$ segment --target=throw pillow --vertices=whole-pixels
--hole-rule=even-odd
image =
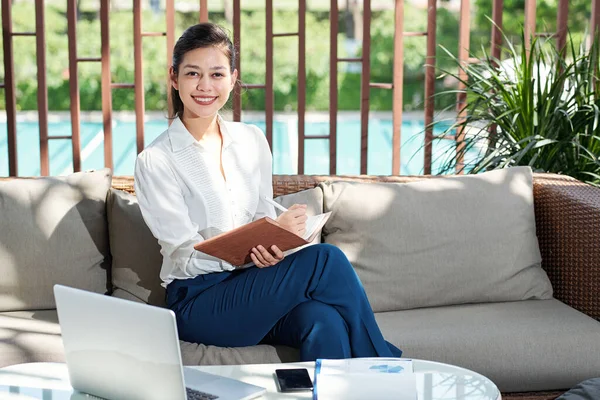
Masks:
[[[100,293],[109,291],[107,275],[110,265],[106,216],[106,198],[111,182],[111,173],[109,168],[97,171],[76,173],[65,177],[46,177],[31,179],[14,179],[0,182],[0,275],[2,279],[2,295],[0,299],[0,311],[23,311],[55,308],[53,285],[58,283]]]
[[[533,201],[533,181],[531,169],[527,167],[516,167],[474,175],[446,177],[402,184],[380,183],[330,182],[321,185],[324,193],[324,212],[333,211],[324,229],[324,240],[341,248],[354,266],[364,285],[375,312],[469,303],[511,301],[531,299],[549,299],[552,295],[551,283],[540,266],[541,258],[536,235]]]
[[[165,289],[161,286],[160,271],[162,264],[162,258],[159,245],[143,219],[136,196],[124,191],[111,189],[107,206],[110,246],[112,257],[112,282],[115,288],[123,291],[147,303],[158,306],[165,306]]]

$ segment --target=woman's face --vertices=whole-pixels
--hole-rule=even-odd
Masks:
[[[185,53],[176,76],[171,70],[171,82],[174,88],[177,89],[184,106],[183,119],[197,118],[213,118],[227,101],[237,79],[237,70],[231,72],[228,58],[223,51],[215,47],[199,48]]]

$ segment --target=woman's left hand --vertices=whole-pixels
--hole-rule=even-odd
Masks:
[[[253,248],[250,254],[251,259],[257,267],[262,268],[272,266],[283,260],[284,254],[277,246],[273,245],[270,252],[265,248],[261,245]]]

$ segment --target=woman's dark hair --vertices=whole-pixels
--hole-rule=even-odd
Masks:
[[[176,43],[173,51],[172,66],[174,73],[178,74],[180,65],[185,54],[190,51],[198,48],[217,47],[221,48],[229,60],[231,73],[235,70],[236,60],[236,53],[235,48],[226,31],[218,25],[213,23],[202,23],[192,26],[186,29]],[[171,99],[172,111],[171,118],[177,117],[182,115],[184,107],[182,102],[176,89],[171,86]]]

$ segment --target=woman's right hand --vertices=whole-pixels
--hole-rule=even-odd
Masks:
[[[278,216],[276,220],[282,227],[295,234],[301,237],[305,234],[306,230],[306,223],[307,217],[306,213],[307,207],[305,204],[294,204],[285,212]]]

